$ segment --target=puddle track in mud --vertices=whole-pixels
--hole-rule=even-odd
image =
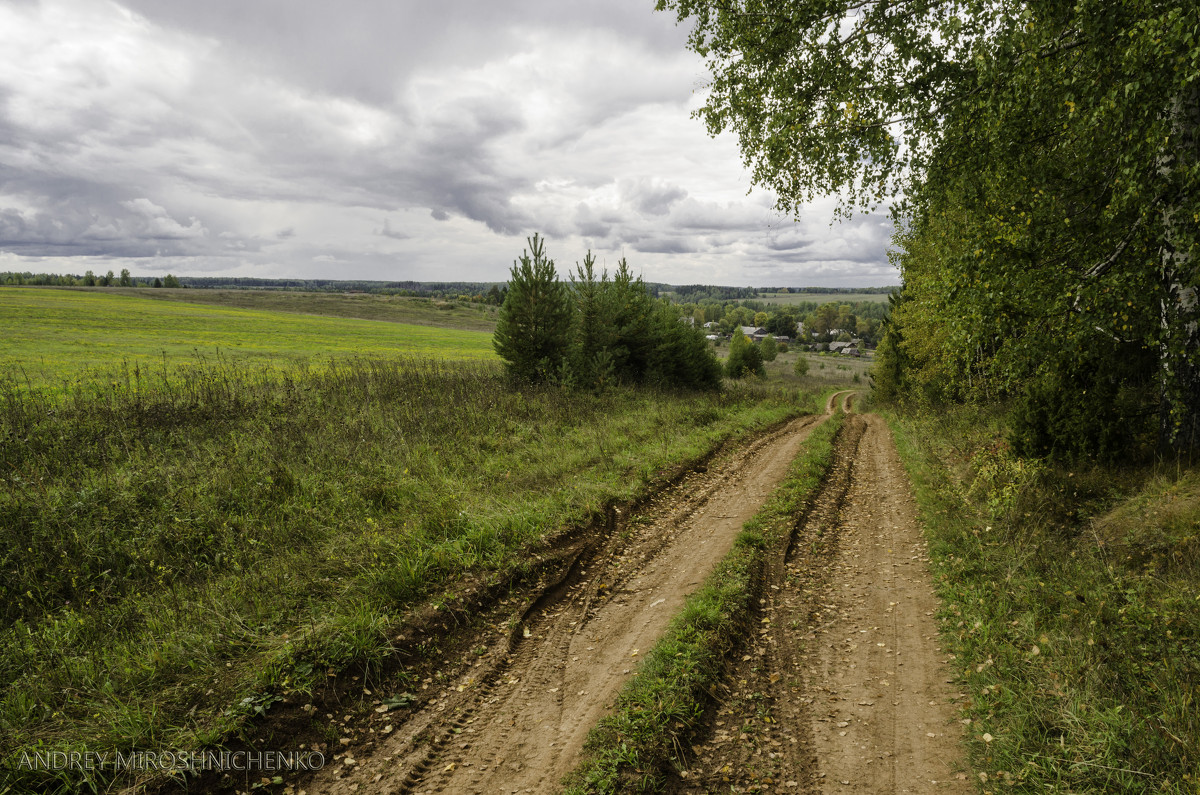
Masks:
[[[303,786],[311,793],[545,793],[561,791],[561,779],[574,768],[586,734],[608,710],[642,654],[653,645],[686,598],[729,551],[738,532],[767,499],[822,416],[808,416],[797,419],[680,481],[632,517],[620,517],[600,548],[583,553],[562,584],[548,591],[503,642],[494,643],[460,679],[445,686],[442,699],[433,699],[358,759],[339,758]]]
[[[688,767],[670,781],[669,791],[679,793],[740,792],[838,793],[969,792],[966,774],[957,769],[962,754],[955,698],[933,617],[937,605],[927,567],[927,552],[907,479],[884,421],[873,415],[847,417],[836,448],[835,464],[812,510],[784,549],[776,550],[768,562],[758,619],[760,628],[723,684],[721,696],[692,746]]]

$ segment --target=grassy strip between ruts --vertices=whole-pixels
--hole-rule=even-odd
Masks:
[[[568,779],[569,794],[652,791],[661,784],[663,768],[673,761],[675,754],[704,711],[710,688],[719,680],[727,655],[745,633],[745,625],[760,586],[761,575],[768,551],[786,543],[799,517],[808,509],[833,460],[833,442],[844,418],[840,409],[812,432],[785,478],[758,514],[745,525],[729,554],[687,602],[618,697],[616,709],[592,731],[585,746],[584,759]]]
[[[17,790],[108,788],[107,774],[19,769],[14,763],[23,751],[197,750],[217,744],[269,709],[281,693],[312,692],[332,671],[377,669],[393,657],[395,629],[416,606],[453,598],[466,576],[502,583],[517,575],[560,531],[602,514],[606,504],[634,498],[731,437],[763,428],[810,407],[810,397],[796,393],[754,394],[738,388],[704,394],[616,388],[601,394],[509,387],[493,367],[422,360],[359,360],[308,371],[228,362],[114,382],[107,391],[54,396],[0,388],[0,752],[0,793],[8,782]]]
[[[1172,464],[1138,468],[1061,467],[1013,456],[1003,441],[1003,420],[978,409],[964,408],[889,418],[930,539],[931,558],[941,602],[943,634],[964,692],[969,755],[981,792],[1150,792],[1197,793],[1200,789],[1200,478],[1194,470]]]

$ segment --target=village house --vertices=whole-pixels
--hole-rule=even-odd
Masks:
[[[741,326],[740,328],[745,336],[753,341],[759,342],[771,333],[767,329],[759,327]]]

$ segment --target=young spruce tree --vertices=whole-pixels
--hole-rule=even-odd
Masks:
[[[506,299],[500,310],[493,342],[496,352],[505,361],[508,374],[518,381],[539,382],[561,371],[570,349],[573,308],[566,285],[558,280],[553,260],[546,259],[544,240],[536,234],[528,241],[529,247],[512,266]]]
[[[577,265],[575,274],[571,275],[576,306],[577,330],[573,352],[574,370],[582,385],[599,390],[614,382],[616,378],[612,349],[617,333],[615,326],[616,309],[611,282],[605,269],[598,277],[595,270],[595,258],[589,249],[582,263]]]

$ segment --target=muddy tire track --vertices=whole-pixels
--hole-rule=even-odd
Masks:
[[[332,764],[302,785],[308,792],[407,793],[441,792],[466,793],[559,792],[562,778],[574,768],[588,730],[609,710],[620,688],[636,670],[640,654],[650,648],[688,596],[728,552],[739,530],[767,499],[822,416],[802,417],[720,458],[665,490],[633,515],[614,514],[609,533],[595,547],[581,549],[559,581],[497,628],[491,643],[482,638],[476,657],[455,680],[444,686],[398,726],[386,725],[388,715],[379,715],[377,741],[357,759],[352,749],[331,756]]]
[[[902,793],[969,792],[966,774],[957,769],[962,755],[956,705],[933,619],[936,603],[928,571],[925,542],[918,524],[909,486],[885,423],[878,416],[848,416],[836,445],[834,465],[811,511],[768,561],[761,595],[757,635],[748,639],[693,744],[687,765],[669,783],[672,792]]]
[[[856,390],[845,390],[832,393],[826,403],[825,409],[827,414],[832,414],[839,405],[844,412],[849,413],[852,409],[854,401],[858,394]]]

